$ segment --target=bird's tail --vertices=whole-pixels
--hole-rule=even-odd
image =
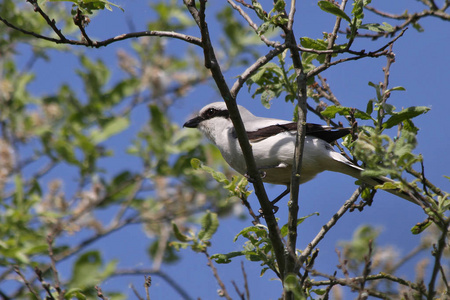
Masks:
[[[389,178],[382,176],[376,177],[364,176],[362,175],[363,169],[355,165],[348,161],[349,162],[339,162],[345,165],[345,167],[340,166],[338,172],[340,172],[358,179],[367,184],[373,187],[378,185],[382,185],[387,182],[391,183],[395,183],[395,181]],[[421,205],[407,193],[399,189],[386,189],[385,191],[395,195],[415,204]]]

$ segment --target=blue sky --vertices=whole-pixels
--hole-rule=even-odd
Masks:
[[[426,32],[420,33],[410,27],[405,34],[394,46],[396,61],[391,68],[390,85],[406,87],[406,92],[394,92],[388,102],[399,108],[418,105],[431,107],[431,111],[415,120],[415,124],[420,128],[418,139],[419,144],[415,152],[423,154],[427,178],[444,190],[450,190],[449,182],[442,175],[450,175],[448,154],[450,150],[450,132],[446,130],[450,106],[448,91],[450,75],[450,54],[450,31],[449,24],[434,18],[429,18],[420,22]],[[355,229],[363,224],[370,224],[381,229],[379,245],[393,245],[399,253],[404,255],[417,244],[420,237],[410,234],[410,227],[426,218],[418,207],[387,193],[379,192],[372,206],[361,212],[354,212],[346,215],[319,246],[321,252],[315,267],[320,271],[331,272],[338,263],[335,248],[339,240],[350,240]],[[300,216],[319,211],[320,216],[309,218],[301,227],[298,240],[298,248],[303,249],[355,189],[354,179],[341,174],[323,173],[314,180],[300,187]],[[61,82],[68,82],[76,89],[81,84],[73,69],[79,65],[77,55],[81,51],[92,57],[101,57],[108,65],[113,74],[112,81],[122,77],[120,69],[114,64],[117,50],[121,48],[130,49],[130,40],[99,49],[74,48],[66,53],[51,52],[51,62],[40,61],[35,68],[36,73],[47,71],[44,76],[38,76],[30,86],[37,96],[56,90]],[[384,58],[368,59],[342,64],[322,73],[342,104],[364,110],[367,100],[375,97],[374,89],[367,85],[369,81],[378,82],[383,80],[382,67],[387,63]],[[125,12],[115,9],[111,12],[105,11],[94,17],[87,29],[89,36],[104,39],[128,32],[127,17],[133,21],[138,32],[145,29],[153,14],[147,2],[132,0],[114,2],[124,7]],[[118,258],[120,267],[152,267],[145,250],[151,242],[138,226],[132,226],[96,243],[91,247],[104,249],[104,259]],[[185,288],[193,298],[218,299],[216,291],[219,287],[214,280],[203,256],[186,250],[182,252],[183,259],[179,264],[161,267]],[[320,10],[314,1],[299,1],[295,25],[297,37],[304,36],[320,38],[323,32],[332,30],[334,18]],[[170,112],[180,126],[193,113],[208,103],[220,100],[217,92],[208,85],[195,87],[185,98],[177,102]],[[243,240],[233,243],[234,236],[244,227],[251,225],[250,220],[238,220],[233,216],[222,221],[218,233],[213,240],[211,254],[240,250]],[[279,282],[270,280],[273,276],[270,272],[259,278],[259,264],[246,262],[245,267],[249,275],[252,299],[277,299],[281,291]],[[243,88],[238,97],[238,103],[246,107],[256,115],[285,119],[291,119],[293,106],[282,99],[274,99],[270,110],[266,109]],[[100,285],[105,290],[122,290],[132,295],[128,286],[131,282],[138,288],[142,288],[143,276],[113,278]],[[219,265],[218,269],[230,292],[234,290],[230,281],[243,282],[240,267],[240,258],[229,265]],[[373,6],[389,9],[391,13],[402,13],[407,6],[410,12],[421,6],[418,1],[384,1],[373,1]],[[154,277],[151,289],[152,299],[177,299],[177,295],[158,277]],[[355,43],[355,49],[375,49],[385,43],[385,38],[372,43],[368,40]],[[271,199],[277,196],[284,188],[268,185],[266,189]],[[286,205],[281,204],[277,215],[283,225],[287,219]],[[231,84],[242,68],[225,74],[226,79]],[[218,24],[213,16],[207,19],[212,32],[218,30]],[[398,275],[412,276],[413,268],[403,268]],[[121,168],[120,150],[116,154],[117,160],[111,168]],[[321,123],[317,117],[309,113],[308,122]],[[209,1],[210,10],[215,11],[219,2]],[[367,22],[380,20],[368,12]],[[175,42],[176,47],[186,47],[182,42]],[[111,142],[120,143],[121,135]],[[106,220],[109,216],[106,212],[100,216]],[[23,46],[23,55],[27,54],[27,46]],[[192,30],[191,35],[199,36],[198,32]],[[257,206],[255,197],[249,199]],[[58,170],[51,175],[59,177]],[[343,35],[337,42],[345,40]],[[349,14],[350,4],[346,10]]]

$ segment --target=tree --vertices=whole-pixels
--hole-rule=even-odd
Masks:
[[[242,299],[248,299],[257,289],[250,284],[260,274],[281,280],[274,295],[288,299],[340,297],[341,286],[348,288],[344,297],[356,297],[432,299],[449,296],[445,263],[449,196],[429,179],[426,157],[414,154],[420,120],[428,118],[428,104],[397,109],[394,104],[405,88],[391,85],[395,51],[406,35],[424,38],[406,26],[422,31],[420,24],[432,16],[448,22],[448,2],[438,6],[434,1],[424,1],[404,13],[394,14],[388,12],[393,4],[372,8],[369,1],[319,1],[317,7],[311,8],[302,3],[278,1],[274,3],[235,1],[221,3],[161,1],[128,15],[126,10],[136,4],[99,1],[4,1],[0,7],[3,33],[0,46],[2,73],[0,82],[1,102],[1,174],[2,208],[1,279],[13,279],[14,284],[1,286],[0,293],[4,299],[38,298],[45,297],[52,299],[123,298],[125,291],[105,288],[109,280],[126,275],[153,276],[139,279],[149,296],[155,288],[150,284],[165,282],[182,298],[189,299],[199,293],[177,278],[177,269],[167,273],[170,264],[185,259],[187,248],[203,254],[224,298],[235,298],[221,271],[222,264],[249,261],[242,265],[242,280],[233,275],[235,293]],[[305,237],[309,221],[318,215],[305,211],[305,203],[311,202],[298,186],[298,176],[293,176],[289,204],[274,215],[236,106],[244,87],[266,107],[288,106],[298,124],[295,174],[300,174],[305,121],[313,117],[329,124],[351,126],[352,132],[342,143],[350,158],[364,165],[369,175],[389,175],[398,182],[394,185],[416,199],[414,233],[424,236],[410,252],[397,259],[391,249],[377,244],[377,228],[359,222],[350,241],[342,242],[334,258],[340,263],[336,268],[325,253],[334,250],[324,240],[345,240],[332,230],[351,211],[362,211],[363,218],[387,194],[375,191],[394,187],[390,185],[372,187],[358,186],[351,196],[339,195],[342,205],[326,219],[303,247],[297,240]],[[246,178],[235,175],[224,163],[216,149],[203,141],[199,133],[181,129],[179,125],[194,108],[186,99],[194,99],[200,96],[211,99],[221,97],[226,103],[245,157],[256,200],[248,201],[251,192]],[[365,103],[349,104],[335,95],[342,94],[328,77],[351,65],[345,88],[351,93],[361,73],[351,69],[370,61],[376,61],[366,68],[372,72],[383,65],[382,77],[369,82],[371,93],[359,91]],[[127,248],[147,245],[152,267],[125,266]],[[219,225],[238,215],[247,218],[233,234],[223,237]],[[413,261],[420,253],[431,265],[405,276],[396,274],[403,264],[424,266],[424,261]],[[113,27],[130,33],[113,35],[105,23],[122,21],[125,17],[127,25]],[[303,34],[309,10],[318,20],[309,34]],[[136,244],[125,243],[118,235],[125,231],[133,235]],[[232,235],[238,244],[222,252],[216,245],[232,243]],[[211,288],[202,286],[202,297],[211,298]],[[258,270],[246,274],[251,262],[259,262]],[[142,288],[133,286],[134,295],[144,298]],[[110,254],[122,249],[122,256],[117,262]],[[396,217],[402,218],[401,212],[407,204],[402,202]],[[263,219],[256,213],[255,204],[263,210]],[[319,251],[318,244],[328,246]]]

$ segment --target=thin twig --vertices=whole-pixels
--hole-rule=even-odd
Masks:
[[[139,293],[133,284],[130,284],[130,286],[134,294],[137,298],[139,300],[144,300],[144,299]]]
[[[324,237],[325,235],[337,222],[346,212],[356,201],[362,191],[362,187],[358,187],[352,195],[324,226],[316,236],[308,245],[302,252],[302,253],[299,257],[299,264],[303,264],[312,251]]]
[[[28,289],[33,295],[36,299],[40,299],[40,298],[36,291],[35,291],[30,283],[21,272],[18,266],[14,266],[13,268],[14,272],[16,272],[23,281],[25,285]]]
[[[65,36],[62,33],[56,26],[56,22],[54,19],[50,20],[49,16],[41,9],[39,5],[37,0],[28,0],[26,1],[33,5],[35,13],[36,12],[37,12],[44,18],[47,23],[58,36],[60,40],[64,42],[65,41],[67,40]]]
[[[372,262],[371,261],[372,253],[373,249],[372,245],[372,241],[370,239],[368,246],[368,253],[365,257],[365,262],[362,276],[362,280],[358,281],[360,282],[358,300],[368,299],[367,298],[367,292],[365,288],[365,285],[368,277],[371,271]]]
[[[52,271],[54,280],[54,286],[58,294],[58,296],[59,300],[63,300],[64,298],[65,291],[61,289],[61,284],[58,271],[56,267],[56,262],[53,250],[53,245],[54,237],[53,233],[52,233],[47,236],[48,252],[50,258]],[[57,231],[61,230],[55,228],[55,236]]]
[[[380,48],[374,51],[367,52],[366,53],[364,49],[359,52],[349,50],[345,51],[351,54],[356,55],[354,56],[345,58],[337,60],[327,64],[327,63],[322,64],[307,73],[307,78],[314,76],[322,72],[332,66],[348,61],[358,60],[366,57],[370,57],[374,58],[384,56],[390,52],[385,49],[394,43],[403,35],[407,28],[405,28],[401,33],[389,42]],[[339,53],[344,51],[338,51]]]
[[[146,296],[146,300],[150,300],[150,294],[149,290],[152,283],[152,279],[151,276],[144,276],[145,280],[144,286],[145,288]]]
[[[188,293],[179,283],[164,272],[160,270],[148,269],[121,269],[115,271],[111,276],[111,277],[132,275],[131,276],[141,275],[148,276],[146,280],[147,280],[151,277],[147,275],[155,276],[161,278],[177,292],[182,299],[187,300],[192,300],[195,298],[190,297]]]
[[[246,81],[253,75],[263,66],[269,62],[275,57],[283,52],[287,47],[287,46],[283,44],[277,48],[270,51],[265,55],[259,58],[239,76],[233,85],[230,91],[231,95],[236,98],[240,90],[243,86]]]
[[[245,262],[241,261],[241,268],[243,275],[244,283],[244,287],[246,294],[246,299],[249,300],[250,300],[250,291],[248,283],[247,275],[244,267],[244,263]]]
[[[312,286],[326,286],[338,284],[344,286],[350,287],[354,289],[358,289],[358,285],[354,284],[359,282],[364,279],[362,276],[343,278],[338,278],[319,272],[315,270],[310,270],[310,273],[314,276],[318,276],[328,278],[328,280],[319,280],[309,281],[308,284]],[[418,285],[398,277],[394,276],[390,274],[382,273],[377,274],[366,276],[366,281],[370,281],[381,280],[383,279],[398,283],[402,285],[410,288],[418,292],[423,296],[424,292],[422,288]],[[388,297],[385,293],[383,293],[369,289],[366,289],[366,291],[369,295],[377,297],[383,299],[392,299],[392,297]]]
[[[334,45],[337,38],[337,34],[339,30],[341,21],[341,19],[340,17],[336,17],[336,19],[334,27],[332,33],[328,35],[328,45],[327,49],[330,50],[332,50]],[[343,0],[339,8],[343,11],[345,10],[345,7],[348,0]],[[332,56],[333,55],[329,54],[327,56],[326,54],[325,61],[328,63],[330,63]]]
[[[435,286],[440,268],[441,264],[441,258],[443,253],[446,246],[446,241],[448,230],[448,222],[446,222],[445,227],[446,228],[441,228],[442,232],[437,245],[435,248],[433,255],[435,257],[434,262],[433,268],[430,280],[428,286],[428,292],[427,299],[430,300],[434,299],[435,293],[436,295]]]
[[[232,298],[230,297],[228,292],[224,284],[219,275],[217,270],[212,261],[207,251],[204,251],[205,256],[206,256],[208,261],[207,266],[210,267],[213,273],[213,275],[221,289],[220,292],[220,296],[225,298],[228,300],[232,300]]]
[[[95,286],[95,288],[97,292],[97,297],[99,297],[101,299],[105,300],[109,300],[109,298],[104,295],[102,290],[101,287],[97,286]]]
[[[240,15],[246,20],[249,25],[267,46],[270,46],[275,48],[280,46],[280,43],[271,41],[262,34],[261,35],[258,31],[258,26],[253,21],[249,15],[243,11],[243,9],[232,0],[227,0],[227,1],[232,7],[234,9],[239,12]]]
[[[60,39],[48,37],[16,26],[0,16],[0,21],[9,27],[25,34],[34,36],[34,37],[56,43],[57,44],[64,44],[80,46],[91,46],[97,48],[103,47],[116,42],[132,38],[136,38],[148,36],[161,37],[168,37],[178,39],[201,47],[201,40],[196,37],[175,32],[167,31],[147,31],[135,32],[124,34],[119,35],[102,41],[92,41],[92,44],[90,44],[86,41],[82,41],[67,39]]]

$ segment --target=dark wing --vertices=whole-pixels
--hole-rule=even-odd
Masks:
[[[331,143],[344,136],[350,133],[350,128],[334,128],[327,126],[317,125],[319,124],[306,123],[306,135],[316,137],[326,141],[326,142]],[[248,137],[251,142],[255,143],[263,140],[267,138],[278,134],[284,132],[297,131],[297,123],[293,122],[279,125],[281,124],[272,125],[259,129],[255,131],[247,132]]]

